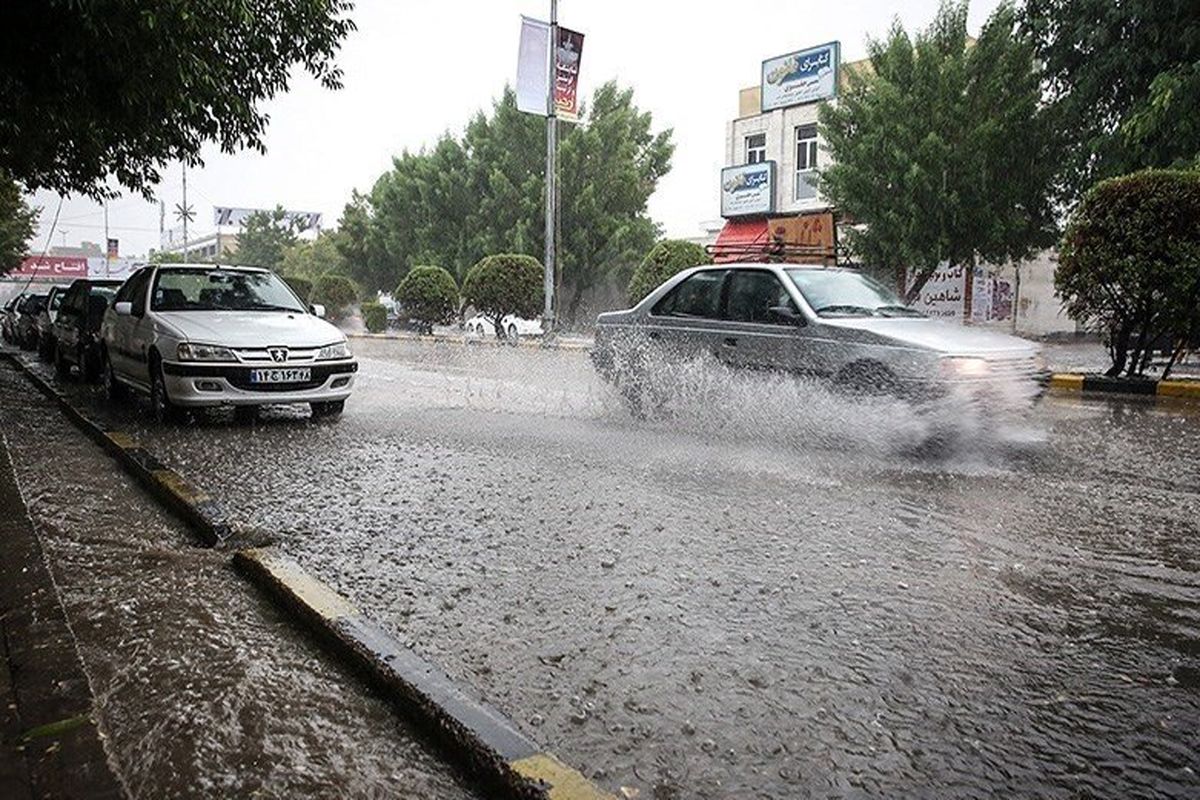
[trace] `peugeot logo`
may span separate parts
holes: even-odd
[[[288,349],[284,347],[272,347],[270,348],[266,348],[273,362],[280,363],[286,362],[288,355]]]

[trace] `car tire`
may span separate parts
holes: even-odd
[[[113,402],[119,402],[125,400],[128,396],[128,391],[127,387],[116,379],[112,365],[106,351],[102,351],[101,358],[101,367],[105,393],[108,399]]]
[[[179,421],[182,416],[180,409],[171,401],[165,385],[165,381],[160,361],[156,358],[151,360],[150,376],[150,401],[151,411],[156,421],[163,425]]]
[[[101,365],[97,361],[95,357],[89,355],[89,348],[85,347],[80,347],[77,352],[77,370],[81,380],[87,383],[95,383],[99,379]]]
[[[323,401],[310,403],[313,419],[338,416],[342,414],[344,410],[345,400],[339,400],[337,401]]]
[[[61,379],[65,379],[69,377],[70,371],[70,366],[63,356],[61,347],[56,344],[54,348],[53,357],[53,363],[57,377]]]

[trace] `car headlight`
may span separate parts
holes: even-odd
[[[317,355],[317,360],[329,360],[342,359],[351,357],[351,353],[346,342],[344,341],[338,343],[324,346],[319,349]]]
[[[177,346],[177,356],[179,361],[202,361],[233,362],[238,360],[232,349],[222,346],[192,343],[183,342]]]
[[[942,375],[949,378],[979,378],[988,374],[988,365],[985,359],[974,357],[943,357],[940,363]]]

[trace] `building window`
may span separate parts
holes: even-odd
[[[817,194],[816,187],[817,178],[818,154],[817,125],[804,125],[796,128],[796,163],[795,196],[796,201],[815,198]]]
[[[757,133],[745,137],[746,163],[750,164],[763,163],[766,159],[766,133]]]

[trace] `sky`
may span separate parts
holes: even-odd
[[[366,192],[400,152],[432,145],[443,132],[459,134],[473,113],[489,105],[515,77],[520,14],[547,19],[550,0],[461,0],[453,3],[422,0],[358,0],[352,15],[359,29],[346,39],[337,60],[344,73],[344,89],[328,92],[299,69],[288,92],[261,105],[271,119],[265,137],[266,153],[223,154],[213,146],[203,150],[204,167],[188,170],[188,199],[196,213],[192,236],[214,230],[212,206],[275,207],[324,213],[324,227],[334,227],[353,189]],[[843,62],[865,57],[867,37],[882,37],[896,18],[912,32],[930,23],[940,0],[840,0],[828,4],[807,0],[710,3],[681,0],[559,0],[559,23],[585,34],[581,71],[581,97],[610,78],[634,89],[635,104],[652,113],[655,129],[673,128],[676,147],[671,169],[649,202],[649,214],[672,236],[699,235],[702,223],[719,218],[718,175],[723,164],[726,123],[737,115],[738,89],[757,84],[762,59],[834,40],[841,41]],[[31,253],[55,245],[104,242],[105,208],[83,197],[65,198],[52,238],[50,232],[59,197],[51,192],[36,192],[31,202],[42,210]],[[144,255],[159,243],[159,207],[127,192],[108,204],[109,235],[120,240],[120,255]],[[181,168],[172,163],[165,172],[157,193],[168,209],[167,227],[178,227],[170,212],[181,199]],[[975,34],[1000,0],[974,0],[969,16],[970,33]]]

